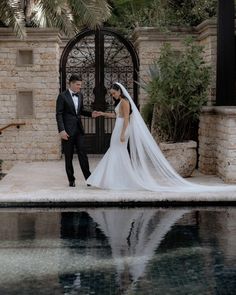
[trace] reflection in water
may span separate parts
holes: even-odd
[[[144,272],[147,263],[152,257],[156,248],[157,248],[163,238],[177,220],[180,219],[187,210],[173,210],[165,211],[155,210],[155,209],[146,211],[130,210],[101,210],[97,209],[96,211],[89,211],[89,214],[108,238],[112,251],[112,256],[115,262],[117,270],[120,290],[124,291],[132,287],[132,283],[136,282],[138,279]]]
[[[67,211],[15,212],[0,212],[0,294],[72,294],[180,294],[233,294],[236,287],[236,256],[235,252],[236,232],[236,209],[200,209],[141,209],[96,209]]]

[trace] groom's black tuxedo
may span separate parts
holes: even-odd
[[[87,155],[84,149],[84,143],[83,145],[84,137],[84,130],[81,119],[81,115],[91,117],[91,112],[85,111],[83,103],[83,96],[81,92],[77,94],[78,100],[78,107],[76,111],[75,106],[70,91],[66,90],[58,95],[56,106],[56,118],[59,132],[65,130],[69,136],[69,140],[62,140],[63,148],[65,156],[66,170],[69,182],[74,181],[74,171],[72,162],[74,150],[74,145],[76,147],[81,168],[86,180],[90,175],[89,166]]]
[[[84,108],[83,101],[83,97],[82,92],[78,93],[78,108],[76,112],[75,108],[74,103],[69,90],[67,90],[58,95],[57,101],[56,114],[56,115],[59,133],[60,132],[64,130],[71,136],[72,136],[78,131],[82,134],[84,134],[84,130],[81,119],[81,115],[89,117],[91,117],[91,112],[85,111]]]

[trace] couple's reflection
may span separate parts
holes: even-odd
[[[132,285],[144,274],[147,263],[152,257],[158,246],[173,224],[187,212],[186,210],[122,210],[96,210],[98,209],[88,211],[89,214],[98,225],[100,229],[104,232],[109,241],[112,252],[112,256],[116,265],[118,282],[122,291],[124,291]]]
[[[98,239],[106,239],[106,243],[110,246],[109,256],[111,256],[116,269],[116,284],[119,289],[116,294],[125,294],[134,288],[136,282],[145,274],[145,268],[157,249],[159,245],[171,228],[188,210],[144,209],[91,209],[79,214],[73,213],[62,213],[62,232],[63,238],[67,237],[87,240],[91,236]],[[94,259],[100,259],[96,249]],[[65,222],[65,218],[70,218],[72,222]],[[63,224],[71,224],[70,228],[63,226]],[[86,215],[89,222],[86,226],[85,222]],[[74,228],[71,228],[72,223]],[[80,224],[80,229],[77,228]],[[81,274],[78,275],[81,279]],[[74,277],[75,281],[78,278]]]

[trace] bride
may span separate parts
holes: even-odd
[[[117,190],[136,190],[165,191],[175,192],[178,191],[208,191],[231,190],[236,190],[235,186],[209,186],[194,184],[182,178],[171,166],[165,158],[157,144],[153,138],[128,92],[122,84],[117,82],[112,85],[110,92],[114,99],[118,102],[115,108],[115,113],[97,112],[96,116],[102,116],[112,118],[116,118],[115,124],[110,143],[110,147],[91,175],[86,181],[88,185],[104,189]],[[127,147],[129,139],[130,154],[129,155]]]

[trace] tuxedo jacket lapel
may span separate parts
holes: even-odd
[[[82,102],[82,97],[81,93],[79,93],[78,102],[77,114],[79,114]]]
[[[68,102],[75,113],[76,114],[75,106],[71,95],[68,89],[65,94]]]

